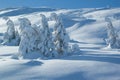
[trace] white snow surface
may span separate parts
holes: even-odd
[[[23,17],[28,18],[31,22],[33,24],[39,24],[40,20],[40,14],[45,14],[48,18],[52,12],[56,13],[62,17],[63,18],[63,22],[66,29],[69,34],[71,40],[69,44],[71,45],[74,44],[78,44],[80,48],[80,52],[77,53],[67,57],[68,56],[64,57],[55,59],[40,59],[42,58],[34,59],[20,59],[20,60],[14,57],[18,52],[18,46],[4,46],[0,45],[0,80],[120,80],[120,50],[118,49],[111,49],[105,48],[105,44],[103,38],[107,38],[107,34],[106,27],[107,27],[106,23],[104,19],[106,17],[110,17],[116,30],[120,30],[120,8],[96,8],[98,9],[90,8],[85,8],[81,9],[59,9],[52,11],[42,11],[23,14],[15,15],[9,16],[11,20],[13,20],[15,24],[16,29],[19,29],[19,23],[18,18]],[[0,20],[0,41],[2,40],[4,32],[6,31],[7,27],[5,24],[5,22],[1,17]],[[16,9],[8,9],[0,10],[0,17],[2,14],[2,16],[6,16],[6,14],[11,12],[11,15],[14,10],[18,10],[19,12],[20,7],[19,9],[15,8]],[[53,27],[54,22],[49,21],[50,28],[54,28]]]

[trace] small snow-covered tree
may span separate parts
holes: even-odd
[[[62,21],[60,17],[58,17],[56,13],[52,13],[51,15],[53,20],[55,20],[54,31],[54,41],[55,47],[57,51],[59,54],[60,55],[67,55],[68,49],[69,36],[68,35],[62,23]]]
[[[73,44],[72,47],[72,52],[75,53],[79,53],[80,51],[79,45],[75,44]]]
[[[52,35],[50,30],[48,24],[46,17],[42,14],[40,14],[41,20],[41,24],[40,28],[41,26],[39,33],[40,31],[40,37],[39,38],[41,39],[40,42],[38,46],[41,51],[41,52],[44,56],[49,57],[56,56],[56,54],[54,46],[52,39]]]
[[[7,17],[2,18],[6,20],[7,30],[4,35],[3,44],[7,44],[6,45],[11,43],[13,39],[14,41],[15,37],[15,30],[13,21]]]
[[[36,50],[36,44],[35,46],[36,36],[37,36],[36,32],[32,27],[30,21],[26,18],[20,18],[19,21],[20,21],[20,25],[21,33],[20,32],[21,39],[19,47],[19,52],[23,58],[24,57],[26,57],[24,56],[28,53],[30,53]]]
[[[113,48],[120,48],[120,41],[117,33],[114,28],[110,19],[108,18],[106,18],[107,24],[107,29],[108,39],[106,39],[106,43],[108,44],[108,47]]]
[[[20,37],[18,31],[16,30],[15,29],[13,21],[7,17],[4,17],[2,18],[6,20],[7,30],[4,35],[3,39],[3,43],[1,44],[7,45],[11,45],[18,46],[20,42]]]

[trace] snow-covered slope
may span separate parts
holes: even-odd
[[[73,9],[61,9],[41,8],[7,8],[9,9],[4,9],[0,10],[0,40],[2,40],[3,35],[6,30],[7,26],[6,28],[5,21],[1,18],[4,16],[9,16],[11,20],[13,20],[15,24],[16,29],[19,29],[19,25],[18,18],[23,17],[25,17],[29,19],[32,23],[33,24],[39,24],[40,20],[40,14],[44,14],[48,17],[51,15],[49,14],[54,12],[61,16],[63,20],[64,25],[71,38],[71,43],[69,44],[78,44],[81,50],[81,52],[72,56],[67,57],[59,59],[43,60],[39,59],[35,60],[20,60],[16,59],[11,55],[14,55],[18,53],[18,47],[14,46],[0,46],[0,80],[120,80],[120,61],[119,63],[120,58],[120,54],[119,50],[111,50],[101,49],[105,46],[103,38],[104,39],[107,35],[105,17],[110,17],[113,23],[113,26],[118,30],[120,30],[120,8],[93,8]],[[51,21],[49,21],[50,28],[54,28],[51,26],[55,23]]]
[[[111,17],[111,18],[113,22],[114,27],[118,28],[119,30],[119,25],[120,25],[119,21],[120,13],[120,8],[109,8],[111,9],[103,8],[99,9],[101,8],[96,9],[92,8],[74,9],[58,9],[42,8],[12,8],[8,9],[4,9],[0,11],[0,17],[1,15],[0,22],[1,22],[0,27],[0,32],[1,34],[4,33],[5,29],[6,29],[4,19],[3,21],[2,16],[9,16],[15,23],[17,28],[19,24],[17,20],[20,17],[27,17],[30,21],[31,19],[32,24],[39,24],[40,20],[40,15],[41,13],[44,14],[49,17],[50,15],[50,13],[54,12],[62,16],[64,24],[64,25],[68,31],[71,38],[72,39],[80,42],[93,43],[104,43],[103,38],[107,37],[106,36],[106,26],[105,17]],[[52,23],[50,22],[49,22],[51,27],[52,27]]]

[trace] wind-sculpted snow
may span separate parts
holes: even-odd
[[[3,80],[22,80],[32,80],[36,79],[37,80],[41,79],[46,80],[59,80],[63,79],[68,80],[76,80],[76,78],[79,80],[79,79],[86,80],[112,80],[119,80],[120,78],[119,73],[120,75],[120,68],[119,70],[120,64],[119,60],[120,58],[119,51],[108,50],[102,49],[100,51],[101,46],[90,44],[82,44],[82,43],[78,45],[82,47],[80,47],[82,52],[80,52],[81,54],[74,55],[72,56],[66,57],[59,59],[53,59],[49,60],[45,59],[46,60],[40,59],[29,60],[25,59],[21,60],[15,59],[11,56],[14,55],[18,52],[17,49],[19,48],[12,46],[14,47],[0,47],[0,63],[1,61],[0,70],[0,79]]]

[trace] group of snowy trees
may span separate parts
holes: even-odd
[[[40,18],[41,18],[39,25],[34,24],[32,25],[29,19],[25,18],[19,18],[18,20],[20,24],[19,30],[19,34],[18,32],[15,28],[13,21],[8,18],[9,17],[4,17],[4,18],[6,21],[7,26],[7,30],[4,35],[3,43],[1,44],[7,45],[11,44],[12,45],[19,45],[19,55],[17,55],[23,58],[26,58],[27,55],[29,55],[33,54],[31,57],[34,56],[34,52],[40,54],[40,56],[49,57],[56,57],[70,55],[70,53],[75,52],[74,50],[80,51],[78,50],[80,50],[78,45],[73,45],[72,47],[68,45],[69,41],[69,37],[63,25],[62,20],[56,13],[52,13],[49,19],[55,22],[53,26],[54,27],[53,30],[50,29],[48,23],[48,18],[46,18],[46,16],[42,14],[40,14]]]
[[[120,39],[119,32],[116,32],[118,31],[114,29],[116,28],[114,28],[112,23],[110,19],[108,18],[105,19],[107,23],[107,29],[108,39],[107,37],[106,42],[109,48],[113,48],[120,49]]]
[[[31,53],[36,51],[40,52],[42,56],[49,57],[56,57],[66,55],[68,54],[68,47],[69,37],[62,23],[62,20],[56,15],[58,14],[52,13],[51,16],[52,18],[50,19],[55,21],[53,33],[53,36],[51,30],[49,28],[48,21],[46,17],[42,14],[40,15],[41,19],[41,24],[40,22],[39,26],[35,25],[31,25],[31,22],[26,18],[21,18],[19,19],[20,23],[20,28],[21,34],[20,32],[21,39],[19,47],[19,51],[22,57],[23,56],[27,54],[27,53]]]

